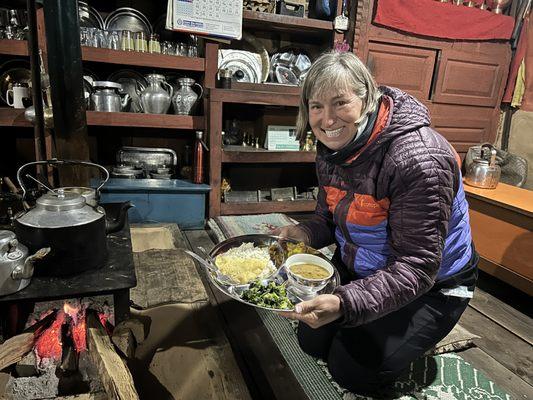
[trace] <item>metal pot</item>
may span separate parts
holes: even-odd
[[[90,108],[95,111],[114,112],[120,112],[126,107],[130,99],[129,94],[124,94],[124,98],[119,94],[119,90],[122,90],[122,85],[118,83],[107,81],[96,81],[93,83],[94,91],[90,97]]]
[[[71,275],[85,271],[102,267],[107,259],[107,243],[106,234],[120,230],[124,226],[127,209],[132,206],[130,202],[123,203],[120,212],[119,217],[115,220],[107,219],[103,207],[88,205],[84,196],[74,192],[65,193],[64,189],[60,188],[49,192],[38,198],[34,207],[16,216],[14,220],[15,233],[20,241],[32,251],[45,247],[51,247],[50,254],[43,262],[37,273],[42,275],[59,276]],[[41,164],[64,165],[79,164],[98,167],[105,172],[105,178],[101,184],[96,190],[96,195],[108,179],[109,175],[106,169],[96,164],[78,161],[58,160],[49,160],[29,163],[21,167],[17,173],[17,178],[25,196],[26,188],[21,177],[24,171],[28,166]]]
[[[465,183],[471,186],[488,189],[495,189],[499,182],[501,174],[501,170],[500,166],[496,164],[496,150],[491,144],[485,144],[481,146],[481,151],[479,156],[473,158],[471,163],[466,166]]]
[[[21,290],[28,286],[34,271],[34,262],[44,258],[50,250],[50,248],[43,248],[39,250],[33,255],[29,256],[29,252],[27,247],[19,243],[14,233],[6,230],[0,230],[0,296],[11,294]]]

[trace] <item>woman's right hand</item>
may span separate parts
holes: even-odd
[[[283,227],[277,228],[272,231],[271,234],[278,236],[282,238],[287,238],[295,240],[299,242],[303,242],[304,244],[309,245],[309,238],[306,232],[301,228],[297,225],[288,225]]]

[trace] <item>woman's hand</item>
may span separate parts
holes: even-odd
[[[283,227],[274,229],[271,233],[272,234],[280,237],[285,238],[293,239],[297,241],[302,242],[307,245],[309,245],[309,239],[307,233],[301,228],[297,225],[288,225]]]
[[[284,317],[298,320],[305,323],[315,329],[334,321],[341,317],[343,315],[340,298],[338,296],[329,294],[322,294],[324,295],[319,295],[311,300],[296,304],[294,312],[279,312],[278,314]]]

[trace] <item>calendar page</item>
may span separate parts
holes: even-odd
[[[167,14],[166,29],[175,30],[206,35],[211,35],[233,39],[241,39],[242,33],[242,18],[243,0],[169,0],[167,4]]]

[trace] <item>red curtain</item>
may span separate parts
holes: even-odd
[[[374,23],[406,32],[425,36],[459,40],[490,40],[497,39],[508,40],[511,36],[515,21],[512,17],[474,8],[431,0],[378,0],[377,8]]]

